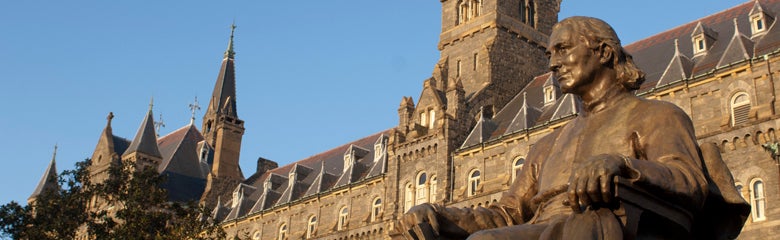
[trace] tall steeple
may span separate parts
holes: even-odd
[[[206,189],[201,199],[202,202],[213,203],[219,197],[229,197],[230,191],[234,186],[245,178],[239,167],[239,157],[242,138],[244,131],[244,121],[238,118],[236,103],[236,89],[234,59],[235,54],[233,40],[236,26],[232,23],[230,39],[224,55],[211,98],[203,118],[203,135],[205,140],[214,150],[214,157],[211,171],[208,176]]]
[[[160,159],[162,158],[157,145],[157,136],[155,132],[155,128],[152,109],[153,107],[153,99],[152,99],[147,113],[138,129],[137,133],[127,149],[122,156],[122,160],[131,160],[136,161],[137,164],[146,165],[146,164],[157,165]]]
[[[54,147],[54,152],[51,160],[45,172],[34,191],[28,199],[28,204],[30,204],[36,200],[38,196],[44,193],[44,192],[55,191],[59,189],[59,185],[57,183],[56,157],[57,149],[57,144]]]

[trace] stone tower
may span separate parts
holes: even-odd
[[[203,118],[203,133],[205,140],[214,150],[213,164],[207,178],[207,184],[204,194],[201,198],[201,202],[210,203],[215,203],[219,195],[227,200],[234,186],[241,182],[244,178],[239,166],[239,159],[242,137],[244,133],[244,121],[238,118],[236,104],[236,91],[233,43],[233,34],[236,26],[232,24],[230,39],[221,66],[209,105]]]
[[[450,155],[462,144],[478,116],[490,118],[535,77],[547,72],[548,61],[545,55],[546,45],[553,26],[557,21],[561,0],[442,0],[442,29],[438,46],[441,56],[432,73],[432,77],[423,82],[423,89],[417,103],[410,97],[404,97],[398,110],[400,123],[392,136],[390,154],[398,161],[388,163],[388,172],[398,172],[397,178],[388,185],[388,194],[394,206],[387,206],[397,214],[403,213],[411,206],[426,202],[448,203],[452,201],[451,177],[454,167]]]

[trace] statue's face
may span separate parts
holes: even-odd
[[[595,76],[601,65],[596,51],[588,46],[587,39],[577,32],[569,25],[563,25],[554,29],[550,37],[549,43],[550,69],[559,82],[562,92],[581,95],[588,90]]]

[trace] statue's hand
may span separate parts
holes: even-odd
[[[582,212],[585,208],[595,205],[605,205],[614,202],[614,188],[613,177],[620,176],[629,170],[623,157],[619,155],[609,154],[603,154],[592,157],[586,161],[574,167],[569,180],[568,195],[568,205],[576,212]]]
[[[403,215],[401,216],[396,225],[398,230],[408,239],[415,239],[408,233],[413,227],[421,223],[429,223],[434,232],[434,234],[439,235],[439,224],[436,212],[433,205],[425,203],[425,204],[416,205],[409,210]]]

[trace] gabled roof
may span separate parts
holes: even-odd
[[[740,34],[739,30],[736,17],[733,21],[734,21],[734,28],[735,28],[733,37],[724,51],[716,67],[721,68],[733,63],[752,58],[753,49],[754,43],[748,37],[741,33]]]
[[[147,154],[151,156],[161,157],[157,144],[157,136],[155,132],[154,125],[154,121],[151,108],[150,108],[143,120],[133,140],[130,144],[128,148],[123,155],[126,155],[135,152],[139,152]]]
[[[475,145],[481,143],[485,142],[490,139],[490,137],[494,131],[498,128],[498,125],[489,118],[481,111],[479,120],[478,121],[462,145],[461,148]]]
[[[157,145],[162,159],[157,169],[158,172],[166,176],[166,181],[160,186],[168,191],[168,201],[181,202],[195,201],[199,200],[205,189],[207,175],[210,169],[209,165],[205,162],[200,162],[199,151],[205,142],[201,134],[194,125],[189,124],[157,139]]]
[[[541,114],[541,110],[532,106],[528,105],[527,98],[527,93],[523,93],[523,102],[522,106],[510,123],[506,131],[509,132],[513,132],[531,128],[534,126],[536,121]],[[545,87],[555,85],[549,85],[545,84]]]
[[[238,199],[232,199],[232,207],[230,211],[226,216],[225,220],[230,220],[246,215],[252,207],[253,202],[249,198],[257,189],[254,187],[244,184],[239,184],[234,191],[234,193],[238,193]]]
[[[679,48],[678,39],[675,39],[675,47],[674,49],[675,53],[669,63],[666,69],[663,73],[659,81],[657,81],[656,88],[690,77],[691,72],[693,68],[694,62],[689,58],[685,55],[680,53]]]
[[[632,54],[636,64],[646,73],[646,81],[637,93],[644,93],[652,90],[659,85],[658,81],[662,78],[675,54],[674,39],[679,39],[678,49],[681,57],[685,56],[693,61],[693,66],[688,76],[693,77],[712,72],[719,66],[725,66],[744,59],[746,54],[750,57],[762,55],[777,50],[780,43],[780,36],[774,24],[770,25],[765,35],[751,40],[757,44],[753,45],[746,36],[750,36],[751,23],[748,15],[755,5],[754,1],[750,1],[691,22],[625,46],[626,50]],[[691,37],[700,31],[713,36],[714,40],[708,45],[707,54],[693,58],[693,44]],[[764,10],[775,13],[780,7],[780,0],[762,0],[760,2]],[[673,80],[664,78],[664,82],[676,82]],[[737,27],[734,26],[734,18],[737,22]]]

